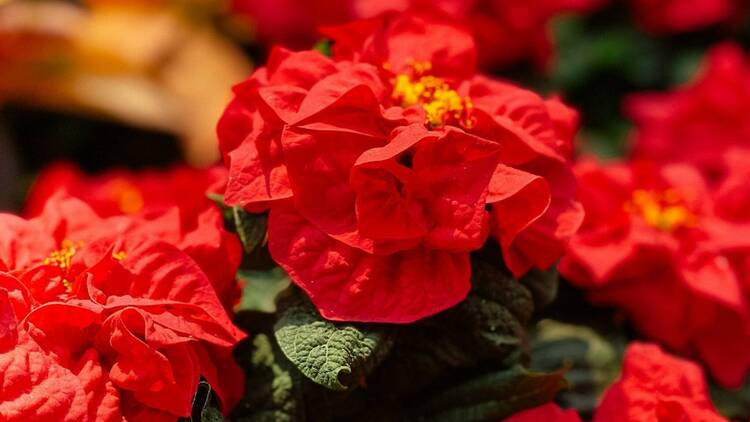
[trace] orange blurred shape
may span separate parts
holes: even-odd
[[[84,5],[75,5],[64,1],[0,0],[0,99],[117,120],[131,125],[174,133],[182,139],[186,160],[195,165],[209,164],[218,158],[215,134],[215,124],[230,96],[231,85],[244,79],[251,70],[249,61],[238,47],[214,28],[213,21],[221,10],[223,3],[215,0],[172,1],[146,0],[90,0]]]

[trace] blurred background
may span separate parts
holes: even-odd
[[[630,124],[620,111],[623,98],[631,92],[662,90],[689,80],[708,46],[730,38],[748,46],[750,33],[744,6],[731,0],[711,0],[709,9],[692,1],[680,1],[687,10],[667,10],[667,0],[540,0],[521,2],[513,0],[441,1],[423,5],[421,1],[307,0],[260,1],[256,0],[0,0],[0,210],[18,210],[36,174],[51,163],[71,161],[90,174],[113,168],[165,167],[180,162],[202,167],[218,161],[214,125],[230,95],[230,86],[244,79],[256,65],[262,64],[271,45],[278,43],[295,49],[308,48],[318,43],[315,27],[410,7],[423,8],[461,16],[476,32],[485,71],[545,93],[558,93],[581,112],[583,125],[579,148],[606,156],[617,156],[626,149]],[[657,12],[644,16],[644,8]]]

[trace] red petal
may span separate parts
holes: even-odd
[[[84,385],[74,373],[59,364],[22,329],[18,330],[16,318],[9,304],[6,290],[0,290],[0,375],[0,414],[6,422],[22,422],[36,420],[75,422],[87,420],[90,413]]]
[[[453,21],[444,20],[434,15],[411,13],[403,13],[380,20],[359,21],[337,27],[325,28],[320,32],[334,40],[334,53],[337,59],[348,59],[357,58],[379,66],[387,62],[395,73],[409,72],[412,62],[431,62],[434,76],[455,79],[465,79],[474,74],[477,58],[474,41],[469,32]]]
[[[293,210],[285,208],[273,208],[269,222],[269,248],[274,259],[287,271],[294,282],[306,291],[324,317],[334,320],[373,322],[408,323],[449,308],[464,299],[470,287],[470,269],[468,253],[454,253],[418,248],[385,256],[372,255],[346,245],[331,238],[311,224]]]
[[[492,224],[493,234],[502,247],[506,264],[516,275],[520,274],[528,270],[528,262],[523,253],[516,250],[516,242],[518,235],[544,214],[550,203],[550,197],[549,186],[543,178],[503,165],[498,165],[489,186],[489,195],[487,201],[492,203]]]
[[[388,143],[382,147],[370,149],[362,153],[357,160],[351,174],[351,183],[356,195],[356,203],[358,226],[361,235],[382,239],[419,239],[427,233],[427,222],[425,218],[425,212],[414,191],[414,175],[411,169],[397,162],[397,158],[403,155],[416,144],[424,139],[435,139],[436,134],[430,134],[422,125],[418,124],[399,130]]]
[[[518,259],[511,268],[517,276],[531,268],[547,269],[560,258],[568,241],[578,230],[584,220],[584,211],[582,205],[575,200],[576,183],[575,178],[568,164],[543,158],[521,167],[526,171],[543,176],[550,186],[552,195],[549,207],[542,216],[519,234],[514,245],[513,256]]]
[[[437,139],[424,141],[417,146],[413,160],[413,165],[417,184],[427,198],[424,207],[432,222],[432,229],[423,242],[428,248],[456,251],[469,251],[479,249],[484,243],[489,232],[489,220],[485,205],[488,192],[487,188],[495,174],[500,156],[500,149],[497,144],[465,133],[460,130],[448,128],[444,134]]]
[[[375,67],[365,64],[354,64],[350,66],[342,65],[340,71],[321,80],[312,87],[303,100],[299,107],[298,114],[295,118],[295,124],[307,127],[314,115],[316,122],[324,120],[327,126],[336,130],[350,130],[354,132],[384,137],[388,135],[388,130],[373,117],[380,115],[380,103],[382,98],[388,98],[390,94],[384,85]],[[327,119],[321,119],[317,114],[328,110]],[[330,108],[337,109],[334,113]]]
[[[336,65],[331,59],[316,51],[307,51],[293,52],[284,48],[278,47],[274,47],[269,55],[267,66],[268,70],[268,85],[287,85],[308,90],[314,85],[327,76],[336,72]]]
[[[229,176],[225,196],[225,200],[228,205],[241,205],[255,211],[261,210],[270,202],[292,197],[286,166],[283,161],[281,146],[278,140],[266,136],[247,139],[236,149],[228,153]]]
[[[56,244],[54,238],[40,229],[36,224],[10,214],[0,214],[0,271],[7,271],[25,269],[36,263],[40,263],[49,253],[56,249]]]
[[[177,304],[180,303],[202,309],[195,318],[213,326],[213,335],[226,341],[235,343],[245,336],[232,323],[218,299],[209,281],[194,261],[171,245],[157,241],[133,238],[127,238],[123,244],[123,249],[127,256],[122,262],[123,266],[132,272],[135,277],[129,284],[129,295],[133,298],[145,298],[155,300],[166,300]],[[199,338],[204,334],[196,331],[193,336]],[[117,305],[122,307],[128,297],[123,297],[123,302]],[[110,306],[115,306],[115,301],[110,301]]]
[[[482,121],[476,125],[475,133],[487,139],[499,140],[504,149],[503,162],[510,165],[521,164],[536,159],[539,155],[564,163],[571,148],[571,130],[562,129],[561,126],[574,124],[563,120],[572,118],[568,113],[564,114],[554,102],[552,107],[536,93],[518,87],[514,85],[477,76],[472,81],[469,94],[480,117],[484,112],[487,116],[488,121]]]
[[[356,232],[355,197],[350,184],[350,171],[358,156],[364,151],[383,144],[386,139],[376,139],[339,132],[310,132],[290,128],[285,131],[283,140],[289,173],[294,192],[294,200],[300,213],[326,232],[334,235]]]

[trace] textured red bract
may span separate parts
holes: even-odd
[[[43,420],[99,421],[136,420],[147,415],[154,420],[171,420],[189,415],[193,396],[201,376],[213,385],[227,411],[240,399],[243,387],[240,368],[231,359],[232,348],[245,336],[231,322],[205,273],[189,255],[162,239],[162,235],[150,221],[121,216],[102,219],[83,203],[58,194],[52,197],[40,216],[31,220],[0,214],[0,260],[5,268],[0,274],[0,369],[4,374],[0,394],[0,411],[10,421]]]
[[[227,179],[227,171],[222,167],[214,167],[203,170],[186,167],[177,167],[167,170],[134,172],[115,170],[98,175],[88,176],[71,164],[59,163],[46,168],[35,181],[26,203],[25,216],[32,217],[39,215],[52,197],[61,192],[85,202],[87,206],[69,202],[61,205],[80,208],[64,211],[66,230],[79,241],[88,241],[93,226],[94,237],[100,236],[97,225],[89,222],[99,221],[101,217],[120,217],[108,219],[108,224],[113,228],[112,233],[147,234],[176,246],[195,260],[208,277],[227,310],[231,311],[239,297],[239,288],[235,276],[241,257],[241,247],[236,237],[224,230],[223,217],[218,209],[207,197],[207,192],[223,190]],[[52,206],[49,212],[56,212]]]
[[[268,65],[234,88],[235,96],[218,125],[221,149],[230,173],[225,200],[253,212],[270,209],[269,244],[272,256],[311,297],[324,316],[330,319],[406,323],[425,317],[457,304],[469,291],[469,252],[480,249],[491,233],[502,246],[507,265],[516,276],[534,268],[547,268],[559,258],[564,244],[580,223],[582,211],[574,198],[574,184],[569,158],[578,115],[556,99],[546,100],[529,91],[474,74],[475,49],[470,35],[461,27],[431,15],[404,14],[381,19],[362,21],[324,30],[335,42],[333,59],[311,51],[295,53],[277,47],[271,54]]]
[[[750,353],[744,352],[745,334],[750,330],[746,281],[736,259],[750,252],[748,237],[736,237],[750,228],[747,221],[731,221],[720,217],[722,203],[697,169],[684,165],[657,166],[646,162],[600,164],[589,160],[584,160],[577,165],[580,196],[586,210],[586,218],[581,229],[569,243],[567,252],[560,264],[560,273],[575,285],[585,288],[594,303],[613,305],[624,310],[642,333],[677,350],[697,353],[720,383],[730,386],[740,385],[750,369]]]
[[[648,421],[678,422],[685,421],[720,422],[727,420],[719,415],[711,403],[703,373],[700,367],[695,363],[669,355],[656,345],[636,342],[630,344],[625,354],[621,378],[606,391],[594,417],[594,422],[619,422]]]

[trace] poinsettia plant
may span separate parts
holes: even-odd
[[[750,193],[750,133],[745,117],[750,86],[747,57],[746,5],[738,1],[475,0],[467,1],[149,1],[89,0],[83,2],[0,0],[0,89],[0,150],[0,183],[29,189],[17,213],[0,213],[0,421],[433,421],[670,422],[746,420],[750,415]],[[72,111],[78,116],[39,111],[33,107]],[[194,169],[181,162],[212,164]]]

